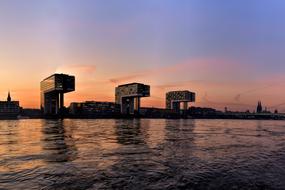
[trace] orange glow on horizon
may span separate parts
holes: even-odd
[[[230,81],[222,80],[199,79],[199,75],[204,76],[216,74],[221,76],[220,69],[211,69],[211,64],[218,65],[224,65],[223,71],[229,75],[233,72],[239,73],[240,68],[234,68],[232,72],[230,66],[225,66],[229,61],[226,59],[196,59],[185,61],[179,64],[140,72],[135,72],[128,75],[124,75],[118,74],[113,71],[105,75],[107,68],[101,67],[96,67],[93,65],[76,64],[70,65],[63,65],[56,68],[57,72],[68,73],[72,74],[76,76],[76,88],[75,92],[65,94],[65,106],[69,106],[70,102],[97,101],[107,101],[114,102],[115,97],[114,90],[117,85],[132,82],[140,82],[151,85],[151,97],[142,98],[142,107],[154,107],[165,108],[165,92],[173,90],[189,90],[197,93],[197,102],[189,104],[192,106],[211,107],[222,110],[226,107],[235,110],[248,110],[252,111],[255,107],[257,101],[260,100],[269,107],[280,104],[284,102],[283,96],[279,92],[284,86],[285,77],[281,76],[270,76],[261,80],[247,82],[235,80]],[[40,108],[40,92],[39,81],[50,75],[38,73],[26,78],[26,74],[15,72],[15,76],[19,77],[23,80],[17,80],[8,76],[5,71],[3,76],[8,77],[4,81],[0,81],[0,90],[1,100],[6,100],[8,90],[11,91],[12,100],[19,100],[22,107],[27,108]],[[188,79],[178,78],[181,76],[187,76],[188,72],[194,67],[200,68],[197,72],[193,73],[193,79],[191,79],[192,75]]]

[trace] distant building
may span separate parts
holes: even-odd
[[[219,114],[223,113],[220,111],[215,110],[217,109],[210,108],[194,107],[190,107],[188,110],[188,114],[194,116],[209,116],[209,117]]]
[[[185,112],[188,108],[188,102],[194,102],[195,100],[195,94],[196,93],[185,90],[186,91],[171,91],[166,93],[166,109],[170,109],[174,110],[178,112],[180,111],[180,103],[183,103],[184,110]]]
[[[22,109],[20,114],[21,116],[21,118],[42,118],[42,113],[40,109],[35,109],[25,108],[23,109]]]
[[[71,92],[75,90],[75,77],[64,74],[55,74],[48,77],[41,82],[41,108],[42,112],[46,115],[58,115],[62,113],[63,112],[64,104],[64,93]]]
[[[173,110],[161,108],[148,107],[145,107],[141,108],[141,110],[140,115],[147,118],[180,118],[180,114],[179,114]]]
[[[262,113],[263,109],[261,102],[262,101],[259,101],[257,106],[256,113]]]
[[[116,104],[112,102],[105,102],[91,101],[87,101],[85,102],[75,102],[71,103],[69,109],[69,113],[73,116],[91,117],[102,116],[114,116],[120,113],[120,105]]]
[[[0,101],[0,118],[17,118],[18,114],[19,116],[20,110],[19,101],[12,101],[10,94],[10,92],[8,92],[7,101]]]
[[[126,84],[116,87],[115,92],[115,102],[121,106],[121,113],[124,114],[135,114],[140,112],[140,98],[143,97],[149,97],[150,95],[150,86],[148,85],[143,84],[139,83],[129,83],[131,84]]]

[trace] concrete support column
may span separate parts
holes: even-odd
[[[136,97],[135,100],[135,109],[137,113],[140,113],[140,97]]]
[[[129,99],[129,114],[134,114],[135,108],[134,104],[135,106],[135,99],[136,98],[132,97],[130,98]]]
[[[60,105],[59,109],[62,114],[62,111],[64,107],[64,93],[61,92],[59,95],[60,95]]]
[[[52,114],[52,97],[53,96],[49,95],[48,100],[49,104],[48,109],[48,113],[47,111],[48,114]]]
[[[42,109],[44,110],[42,110],[45,115],[47,113],[48,105],[48,98],[46,94],[43,95],[44,99],[43,105]]]
[[[172,105],[172,109],[176,111],[176,112],[180,112],[180,102],[173,102]]]
[[[187,111],[188,107],[188,102],[183,102],[183,107],[184,111]]]
[[[55,113],[58,114],[59,112],[59,94],[56,94],[56,103],[55,110],[56,108]]]
[[[120,105],[121,113],[124,113],[124,108],[125,104],[124,106],[125,103],[123,97],[121,97],[120,101]]]

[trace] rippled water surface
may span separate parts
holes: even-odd
[[[150,120],[146,119],[136,120],[103,120],[34,120],[0,121],[0,189],[64,189],[68,190],[93,189],[224,189],[285,189],[285,121],[253,121],[231,120]]]

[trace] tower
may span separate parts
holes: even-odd
[[[10,92],[9,90],[7,98],[7,102],[11,102],[11,99]]]
[[[261,101],[258,101],[257,110],[256,111],[257,113],[261,113],[263,110]]]

